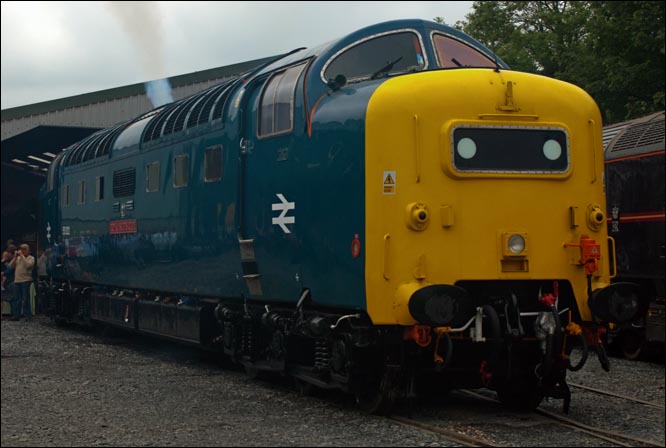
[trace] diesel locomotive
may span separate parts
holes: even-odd
[[[48,246],[49,280],[39,287],[56,319],[122,328],[193,344],[232,358],[252,376],[265,371],[291,376],[303,391],[311,387],[338,389],[354,394],[360,407],[369,412],[388,412],[396,400],[453,388],[484,386],[496,390],[501,401],[515,408],[534,408],[546,395],[570,401],[565,372],[581,367],[593,346],[607,369],[600,340],[610,323],[632,321],[644,310],[642,294],[634,283],[611,284],[612,247],[607,244],[601,117],[592,98],[576,86],[537,75],[512,71],[497,55],[464,33],[440,24],[418,20],[400,20],[370,26],[312,49],[300,49],[185,99],[155,109],[128,122],[98,132],[64,150],[51,165],[42,194],[44,243]],[[570,359],[573,344],[582,344],[582,357]]]
[[[666,232],[664,204],[665,128],[664,111],[604,128],[603,137],[607,142],[605,149],[605,168],[607,188],[608,232],[617,242],[617,280],[639,284],[650,298],[649,312],[635,321],[622,324],[609,333],[609,338],[627,359],[638,359],[646,346],[661,346],[662,352],[665,339],[665,261],[664,236]]]

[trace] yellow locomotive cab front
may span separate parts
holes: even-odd
[[[606,227],[600,114],[592,98],[574,85],[535,75],[488,69],[461,69],[429,72],[397,77],[382,84],[372,96],[367,110],[366,139],[366,288],[368,312],[374,324],[415,325],[414,307],[454,315],[468,301],[482,307],[478,295],[493,296],[474,288],[474,284],[519,285],[554,285],[556,292],[571,295],[571,312],[582,321],[592,320],[588,299],[587,273],[591,276],[591,290],[607,287],[611,279]],[[428,304],[428,299],[418,299],[418,291],[431,291],[433,296],[450,294],[451,304]],[[446,285],[448,292],[432,290],[435,285]],[[497,294],[509,294],[513,286]],[[460,293],[460,287],[473,296]],[[534,291],[533,301],[540,299]]]

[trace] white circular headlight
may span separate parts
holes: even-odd
[[[525,249],[525,242],[524,238],[520,235],[515,235],[511,236],[508,240],[508,249],[514,254],[518,254],[522,253]]]
[[[551,139],[546,141],[543,146],[543,150],[544,156],[548,159],[552,161],[559,159],[562,153],[562,149],[560,144],[555,140]]]
[[[474,140],[467,138],[462,138],[457,145],[457,151],[460,156],[464,159],[470,159],[474,157],[476,153],[477,149]]]

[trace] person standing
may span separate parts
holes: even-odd
[[[23,311],[23,315],[29,319],[32,317],[30,296],[30,287],[33,279],[32,274],[35,264],[35,258],[30,253],[30,247],[26,244],[22,244],[16,252],[13,259],[9,264],[9,267],[14,269],[14,279],[15,297],[12,303],[12,312],[13,316],[12,320],[16,321],[20,320],[21,312],[21,308]]]

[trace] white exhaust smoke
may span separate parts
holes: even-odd
[[[154,80],[145,83],[146,93],[154,107],[160,106],[173,101],[172,90],[168,80],[164,77],[163,44],[161,20],[158,3],[145,1],[127,2],[114,2],[106,2],[108,9],[118,20],[131,39],[141,66],[146,77]]]
[[[170,84],[167,78],[164,78],[156,80],[145,82],[146,93],[154,108],[170,103],[174,101]]]

